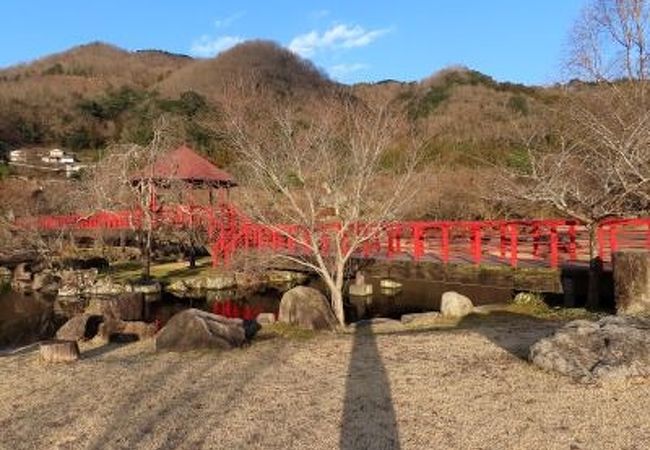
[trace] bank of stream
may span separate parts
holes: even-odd
[[[454,290],[469,296],[476,305],[491,303],[504,303],[511,299],[512,291],[508,288],[415,280],[397,280],[401,286],[397,288],[387,289],[380,287],[380,278],[371,278],[367,280],[373,285],[373,294],[361,297],[348,296],[346,300],[346,316],[349,322],[379,317],[398,319],[404,314],[434,311],[439,310],[441,296],[445,291]],[[0,293],[0,348],[9,348],[27,344],[52,337],[56,331],[67,319],[84,311],[89,298],[45,296],[38,294],[23,294],[4,288]],[[180,297],[165,290],[160,294],[146,297],[144,319],[162,326],[175,314],[190,307],[198,308],[230,317],[254,319],[258,313],[268,312],[277,314],[283,292],[291,286],[287,285],[254,290],[231,289],[208,291],[192,298]],[[306,283],[324,292],[318,280],[311,279]]]

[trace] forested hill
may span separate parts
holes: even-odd
[[[445,69],[424,80],[413,82],[389,81],[348,86],[337,83],[310,62],[273,43],[262,41],[251,41],[239,45],[211,59],[198,59],[156,50],[130,52],[102,43],[88,44],[26,64],[0,70],[0,149],[30,146],[55,145],[74,150],[100,149],[112,142],[145,142],[149,139],[153,120],[163,113],[176,117],[183,126],[186,140],[200,150],[227,164],[227,149],[218,131],[222,103],[255,100],[263,105],[281,99],[305,114],[317,114],[319,101],[324,98],[345,96],[370,104],[389,103],[410,122],[429,137],[428,158],[469,165],[478,158],[496,159],[509,158],[519,145],[520,138],[514,130],[542,120],[546,105],[552,104],[556,96],[553,88],[530,87],[497,82],[487,75],[465,68]],[[256,98],[261,87],[272,96]]]

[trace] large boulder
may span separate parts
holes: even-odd
[[[128,321],[133,321],[142,320],[144,311],[144,295],[140,293],[125,293],[117,296],[101,297],[91,297],[85,311],[86,314],[102,316],[106,318],[113,318]]]
[[[56,339],[60,340],[75,341],[84,340],[93,338],[97,333],[101,321],[101,317],[88,314],[81,314],[70,319],[56,332]]]
[[[297,286],[284,293],[280,303],[278,318],[279,322],[285,323],[312,330],[333,329],[337,325],[337,321],[325,296],[316,289],[304,286]]]
[[[173,316],[155,337],[155,346],[157,351],[185,351],[197,349],[213,349],[226,350],[242,346],[246,341],[246,335],[243,319],[231,319],[192,308],[181,312]]]
[[[530,349],[529,358],[534,364],[547,370],[557,372],[582,381],[590,381],[596,379],[612,379],[650,375],[650,320],[628,316],[608,316],[596,322],[581,320],[572,321],[558,330],[551,336],[538,341]]]
[[[441,314],[445,317],[454,317],[461,318],[470,314],[473,310],[473,302],[467,297],[454,291],[449,291],[444,293],[443,294],[441,300]]]

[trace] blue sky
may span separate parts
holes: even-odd
[[[548,84],[561,79],[560,62],[566,46],[568,32],[584,4],[584,0],[443,0],[354,2],[350,1],[251,1],[57,0],[1,0],[0,15],[3,20],[0,29],[0,68],[27,61],[80,44],[100,40],[131,50],[153,48],[205,57],[211,56],[243,40],[257,38],[273,40],[310,59],[334,78],[344,82],[375,81],[389,78],[408,81],[421,79],[446,66],[464,65],[488,74],[499,80],[536,84]]]

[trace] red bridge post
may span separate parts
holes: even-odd
[[[421,259],[424,254],[423,229],[421,223],[417,223],[412,226],[413,251],[413,256],[416,261]]]
[[[577,260],[577,256],[576,235],[576,225],[573,223],[569,225],[569,230],[568,228],[570,242],[569,243],[569,253],[570,259],[573,263]]]
[[[506,242],[507,238],[506,235],[507,227],[505,224],[501,223],[499,226],[500,238],[500,253],[501,259],[505,259],[506,257]]]
[[[609,236],[610,250],[611,254],[612,254],[617,251],[618,247],[617,233],[617,229],[616,225],[612,224],[610,227],[609,232]]]
[[[475,265],[479,265],[481,261],[481,228],[477,223],[471,226],[472,238],[471,237],[472,246],[472,254],[473,260]]]
[[[558,247],[558,237],[556,225],[552,225],[550,229],[550,267],[554,268],[558,267],[559,258]]]
[[[513,223],[509,225],[510,231],[510,263],[512,267],[517,267],[518,259],[518,225]]]
[[[443,224],[441,228],[441,254],[443,263],[447,264],[449,260],[449,255],[450,251],[449,244],[449,225]]]
[[[539,243],[541,235],[540,228],[537,224],[533,226],[533,255],[535,258],[539,257]]]

